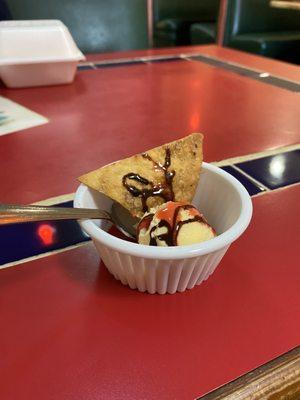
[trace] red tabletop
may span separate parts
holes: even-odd
[[[100,54],[93,54],[87,55],[87,62],[91,61],[92,62],[119,58],[120,59],[131,57],[146,57],[164,55],[189,54],[203,54],[220,60],[224,60],[233,63],[246,66],[263,72],[267,72],[277,76],[283,77],[287,79],[294,80],[299,82],[300,78],[300,74],[299,67],[282,61],[275,61],[272,59],[243,52],[232,49],[214,45],[205,45],[203,46],[192,46],[186,47],[166,48],[142,50],[138,50],[127,52],[119,52]]]
[[[300,219],[298,214],[290,224],[290,209],[296,209],[299,201],[300,187],[298,186],[254,198],[254,220],[243,236],[230,250],[212,277],[199,287],[181,294],[161,296],[143,294],[123,286],[108,273],[103,264],[99,266],[98,257],[92,245],[3,270],[0,281],[1,311],[1,375],[0,396],[5,400],[32,399],[165,399],[192,399],[264,363],[299,344],[299,266],[297,262]]]
[[[289,350],[299,344],[299,291],[298,244],[300,220],[299,203],[300,185],[294,184],[253,197],[254,215],[249,228],[230,249],[213,275],[203,284],[187,292],[164,296],[143,294],[122,285],[108,273],[91,243],[0,270],[0,398],[5,400],[34,399],[193,399],[239,376]],[[1,89],[1,94],[49,118],[48,124],[0,137],[0,197],[3,202],[31,202],[75,191],[77,175],[109,162],[183,136],[193,130],[205,133],[205,161],[214,161],[288,146],[299,142],[300,110],[299,94],[198,62],[173,61],[151,64],[142,64],[78,72],[75,82],[68,86],[15,90]],[[196,49],[184,48],[175,51],[205,53],[250,67],[264,63],[283,77],[292,76],[295,67],[229,50],[205,46]],[[143,53],[124,53],[122,57],[137,56]],[[164,52],[152,50],[153,55]]]
[[[300,105],[299,94],[269,85],[217,68],[198,62],[174,61],[144,65],[135,65],[79,72],[74,85],[17,90],[2,89],[2,94],[50,118],[50,123],[40,127],[1,137],[1,163],[0,176],[2,201],[19,202],[31,202],[74,191],[77,185],[76,177],[90,170],[113,161],[181,137],[191,132],[199,131],[205,134],[205,161],[215,161],[296,143],[299,139]],[[7,172],[13,173],[12,179],[6,180]]]

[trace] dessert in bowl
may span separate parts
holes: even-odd
[[[213,272],[230,246],[246,229],[252,217],[252,204],[248,192],[234,177],[216,166],[202,162],[202,135],[193,134],[179,141],[173,142],[147,152],[101,168],[79,178],[82,183],[77,190],[74,201],[74,207],[98,208],[110,211],[114,200],[121,204],[142,221],[150,215],[151,222],[155,213],[165,209],[171,201],[173,212],[172,216],[174,223],[168,224],[166,230],[157,232],[157,225],[149,230],[150,225],[142,226],[145,241],[132,242],[118,238],[108,232],[112,225],[106,221],[80,220],[82,227],[91,237],[105,265],[115,278],[134,289],[144,292],[165,294],[190,289],[207,279]],[[174,221],[174,214],[178,215],[187,204],[189,212]],[[179,243],[169,240],[180,235],[183,241]],[[190,203],[199,210],[198,214],[190,207]],[[169,178],[173,184],[171,188],[166,182]],[[195,243],[197,233],[200,241]],[[141,158],[144,165],[138,164]],[[190,223],[192,230],[186,228]],[[148,162],[152,167],[147,170]],[[189,235],[192,240],[186,239]]]

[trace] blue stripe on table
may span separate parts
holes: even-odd
[[[0,258],[0,265],[25,259],[29,257],[40,255],[49,252],[65,248],[78,243],[89,241],[89,237],[82,231],[77,221],[73,220],[63,220],[59,221],[47,221],[8,225],[6,226],[0,226],[0,241],[1,245]],[[258,187],[232,167],[228,166],[222,168],[237,178],[246,188],[251,195],[256,194],[261,191]],[[64,207],[73,207],[73,201],[54,205]]]
[[[79,64],[77,68],[79,71],[92,70],[95,68],[91,65],[81,65]]]
[[[160,63],[163,62],[180,61],[184,61],[183,60],[180,55],[177,55],[173,56],[164,56],[154,57],[148,56],[143,58],[143,57],[139,58],[114,60],[115,59],[109,60],[105,60],[92,63],[93,67],[98,69],[115,67],[130,66],[140,64]],[[80,64],[78,69],[83,69],[84,71],[84,68],[80,68]]]
[[[26,223],[0,226],[0,241],[1,245],[0,258],[0,265],[45,253],[51,251],[62,249],[66,247],[90,240],[86,234],[81,229],[77,221],[73,220],[66,220],[64,221],[47,221]],[[67,202],[55,205],[56,206],[69,207],[73,207],[73,202]]]
[[[185,60],[179,56],[174,56],[172,57],[160,58],[156,58],[150,59],[152,58],[144,59],[145,64],[146,63],[161,63],[165,62],[180,61],[187,61]]]
[[[221,168],[229,173],[241,182],[251,196],[252,196],[261,192],[264,191],[263,189],[259,187],[253,182],[241,173],[235,169],[231,166],[225,166]]]
[[[254,70],[245,66],[232,63],[209,56],[200,54],[184,55],[186,54],[178,54],[176,55],[164,55],[153,57],[146,56],[144,57],[120,60],[107,60],[91,63],[91,67],[78,65],[78,70],[87,70],[95,68],[97,69],[128,66],[139,64],[146,64],[167,62],[184,60],[187,61],[192,61],[201,62],[215,67],[224,69],[243,76],[274,86],[294,92],[300,92],[300,83],[272,75],[266,72]]]
[[[82,231],[77,221],[73,220],[60,221],[48,221],[0,226],[0,265],[39,255],[44,253],[61,249],[83,242],[90,240],[88,236]],[[245,162],[236,164],[236,166],[249,175],[250,179],[232,166],[225,166],[221,168],[226,171],[239,180],[247,190],[251,196],[258,194],[264,190],[251,180],[251,177],[260,182],[272,190],[280,187],[289,185],[300,181],[300,149],[288,152],[284,152],[279,154]],[[67,202],[54,205],[56,206],[69,207],[73,207],[73,202]]]
[[[116,62],[113,61],[113,60],[110,62],[98,62],[93,64],[97,69],[106,68],[118,67],[127,66],[131,66],[139,64],[143,64],[145,63],[141,60],[127,60]]]
[[[186,59],[202,62],[209,65],[231,71],[231,72],[268,84],[291,91],[296,92],[300,92],[300,83],[299,83],[282,78],[274,76],[268,73],[262,71],[258,71],[245,67],[241,65],[234,64],[227,61],[223,61],[215,58],[203,55],[194,55],[186,57],[188,58]]]
[[[300,182],[300,149],[295,150],[257,159],[244,162],[237,164],[239,168],[259,181],[269,188],[274,189],[290,185],[295,183]]]

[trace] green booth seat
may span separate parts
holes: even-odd
[[[172,19],[168,19],[160,21],[155,25],[154,35],[154,39],[155,47],[169,47],[182,45],[186,45],[190,44],[190,32],[189,34],[191,24],[195,21],[177,19],[173,18]]]
[[[147,17],[147,5],[145,0],[47,0],[6,0],[13,19],[19,20],[38,19],[59,19],[68,27],[79,48],[86,53],[91,53],[148,48]]]
[[[0,21],[7,20],[8,20],[12,19],[11,15],[5,0],[0,0]]]
[[[295,63],[300,63],[300,32],[279,32],[274,33],[256,34],[251,34],[237,35],[231,42],[231,47],[253,53],[262,55],[267,57],[274,58]]]
[[[207,25],[215,25],[217,19],[219,3],[219,0],[154,0],[154,43],[155,47],[163,47],[170,46],[187,45],[191,44],[190,29],[191,25],[195,23]],[[207,38],[207,43],[211,43],[211,38]]]
[[[270,7],[270,0],[228,0],[228,5],[224,35],[224,45],[226,46],[280,60],[296,63],[300,63],[300,13],[299,11]]]
[[[190,32],[191,44],[195,45],[197,44],[201,45],[202,44],[207,44],[216,42],[217,27],[217,23],[193,23],[190,28]]]

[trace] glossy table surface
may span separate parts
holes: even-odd
[[[31,202],[74,191],[77,185],[76,177],[99,166],[175,139],[191,132],[198,130],[205,133],[205,160],[209,162],[297,143],[299,139],[299,122],[300,108],[299,95],[292,92],[268,85],[198,62],[175,61],[80,71],[73,85],[19,90],[1,90],[3,95],[32,109],[50,119],[50,123],[24,132],[1,137],[1,165],[0,176],[2,201],[21,202]],[[14,174],[12,179],[6,179],[7,171]]]
[[[175,139],[194,131],[204,132],[205,138],[204,159],[209,162],[219,162],[252,189],[254,212],[253,219],[247,231],[230,249],[213,275],[203,284],[190,291],[164,296],[143,294],[122,285],[108,273],[91,243],[78,238],[79,246],[48,247],[45,240],[42,258],[17,260],[16,265],[4,264],[0,274],[0,398],[5,400],[32,399],[194,399],[289,350],[299,344],[299,281],[300,277],[298,248],[300,219],[299,206],[299,176],[300,98],[298,92],[262,82],[227,69],[225,65],[214,66],[200,60],[183,58],[95,68],[94,63],[115,58],[134,58],[173,54],[196,54],[226,63],[269,74],[283,80],[300,84],[299,67],[215,46],[152,50],[110,55],[95,55],[87,57],[92,69],[79,70],[73,85],[12,90],[1,87],[1,94],[49,118],[48,124],[0,137],[0,202],[34,202],[74,192],[77,186],[76,177],[96,167]],[[0,256],[6,252],[13,262],[14,248],[26,247],[27,236],[18,235],[4,243],[5,227],[0,227]]]

